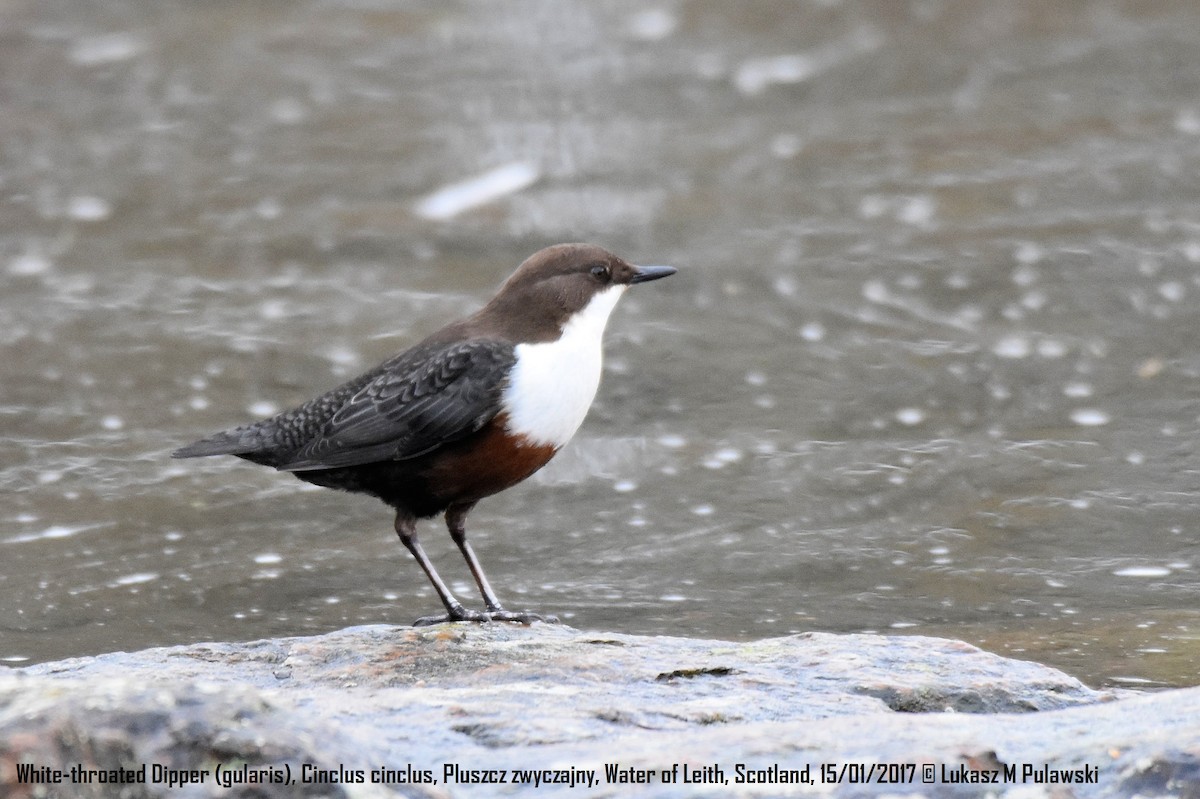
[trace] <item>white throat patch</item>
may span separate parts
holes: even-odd
[[[525,437],[535,444],[562,447],[570,440],[585,418],[599,384],[602,361],[602,337],[608,318],[627,286],[613,285],[594,295],[588,304],[567,322],[559,339],[552,342],[518,344],[515,348],[517,359],[502,398],[503,407],[508,417],[507,432]]]

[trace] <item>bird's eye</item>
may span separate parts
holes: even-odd
[[[606,282],[610,279],[609,269],[606,265],[596,264],[591,267],[590,274],[599,281]]]

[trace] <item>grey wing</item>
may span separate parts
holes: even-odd
[[[421,455],[479,430],[499,412],[503,385],[516,359],[511,344],[494,340],[457,343],[434,352],[425,352],[387,368],[360,389],[331,417],[322,430],[277,469],[292,471],[347,467],[390,460],[403,460]]]

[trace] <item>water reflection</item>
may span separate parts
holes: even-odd
[[[230,462],[171,463],[172,446],[312,396],[476,306],[524,256],[551,241],[593,239],[632,258],[681,265],[669,291],[627,301],[612,322],[602,395],[579,440],[532,484],[480,507],[476,547],[511,604],[555,611],[573,625],[653,633],[750,638],[809,629],[941,634],[1058,665],[1095,682],[1191,684],[1197,669],[1195,394],[1200,238],[1195,219],[1200,110],[1185,76],[1195,71],[1200,19],[1191,3],[1052,5],[1028,2],[815,3],[542,3],[520,18],[480,4],[170,6],[129,1],[79,15],[71,3],[12,3],[1,61],[0,415],[8,424],[0,445],[0,594],[9,613],[0,636],[0,658],[11,663],[165,643],[306,633],[358,622],[407,623],[437,603],[395,540],[385,508]],[[465,584],[449,541],[429,527],[424,540],[448,576]]]

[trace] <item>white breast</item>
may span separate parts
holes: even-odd
[[[567,323],[560,338],[552,342],[516,345],[517,359],[501,401],[508,417],[507,432],[524,436],[533,443],[562,447],[568,442],[582,423],[593,400],[600,380],[602,360],[602,337],[609,315],[627,286],[613,285],[593,297],[587,306]]]

